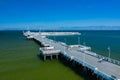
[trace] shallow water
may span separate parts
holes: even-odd
[[[42,61],[38,56],[40,54],[39,52],[39,48],[40,46],[38,44],[31,40],[27,40],[22,34],[22,31],[1,31],[0,34],[0,45],[1,43],[0,50],[0,80],[90,80],[84,78],[73,70],[70,67],[66,66],[58,60],[55,59],[51,60]],[[83,34],[79,36],[62,36],[48,37],[57,41],[61,41],[65,42],[65,38],[67,44],[78,44],[78,37],[80,37],[80,44],[86,43],[86,45],[91,46],[93,51],[99,54],[106,56],[108,56],[107,46],[111,46],[111,56],[112,58],[120,60],[120,32],[118,31],[79,31]]]
[[[0,80],[84,80],[84,78],[79,75],[72,70],[68,67],[67,67],[60,62],[60,61],[55,59],[51,60],[46,60],[45,62],[39,59],[41,58],[38,57],[39,53],[39,48],[40,46],[33,41],[31,40],[26,40],[26,39],[22,34],[22,32],[18,31],[1,31],[0,34],[0,45],[1,43],[0,50]]]

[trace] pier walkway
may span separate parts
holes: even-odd
[[[69,48],[68,45],[64,44],[63,43],[54,41],[45,37],[42,37],[39,35],[35,36],[33,36],[33,40],[34,39],[39,42],[42,43],[49,44],[49,46],[55,46],[53,47],[57,50],[60,50],[60,53],[64,55],[65,56],[66,56],[72,60],[73,60],[79,63],[80,64],[81,64],[90,69],[94,71],[94,73],[95,73],[103,78],[102,80],[104,79],[107,80],[120,80],[120,66],[104,60],[101,62],[99,62],[99,58],[93,56],[77,50],[76,48]]]

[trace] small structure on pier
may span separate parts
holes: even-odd
[[[44,43],[46,42],[41,42],[41,45],[45,47],[50,47],[50,44]]]
[[[26,37],[28,38],[26,39],[33,39],[33,36],[31,35]]]
[[[40,52],[43,56],[44,60],[46,60],[46,57],[49,56],[52,61],[53,56],[56,56],[56,59],[58,59],[58,56],[60,52],[60,50],[57,50],[53,47],[42,47],[44,48],[39,48]]]
[[[90,51],[91,49],[92,48],[87,46],[81,45],[69,45],[69,48],[78,48],[78,50],[83,51]]]

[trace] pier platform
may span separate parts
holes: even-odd
[[[45,50],[41,48],[40,49],[40,50],[44,56],[45,53],[45,55],[48,54],[52,54],[58,52],[57,56],[58,55],[60,54],[64,56],[73,62],[77,63],[89,69],[95,74],[100,77],[101,77],[100,80],[120,80],[120,61],[119,61],[105,57],[99,55],[95,53],[88,50],[88,46],[86,49],[79,50],[76,48],[69,48],[69,46],[60,42],[57,42],[52,40],[45,37],[43,37],[45,38],[41,37],[41,35],[36,35],[32,37],[37,41],[41,43],[43,42],[47,44],[49,44],[49,45],[54,47],[54,50],[50,51],[51,50]],[[100,62],[98,61],[102,58],[104,58],[102,62]]]
[[[55,48],[53,47],[46,47],[42,48],[39,48],[40,52],[43,56],[44,60],[46,60],[46,56],[49,56],[52,60],[53,56],[56,56],[56,59],[58,59],[58,55],[60,54],[60,50],[53,49]]]

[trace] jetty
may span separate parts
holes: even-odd
[[[55,33],[55,36],[68,35],[80,35],[80,33],[76,32],[61,32],[59,35],[59,32],[40,32],[42,33],[36,32],[25,32],[24,34],[27,38],[32,39],[33,39],[44,46],[45,47],[39,48],[40,53],[43,55],[43,59],[45,60],[47,59],[46,56],[49,56],[51,60],[52,58],[52,56],[56,56],[56,59],[59,59],[58,55],[59,56],[63,56],[68,62],[73,63],[80,66],[79,69],[81,69],[81,66],[85,68],[85,72],[86,71],[90,72],[91,75],[96,75],[99,79],[97,80],[120,80],[120,61],[112,59],[108,57],[105,57],[101,55],[95,53],[91,51],[91,47],[86,46],[82,45],[67,45],[66,43],[60,42],[59,42],[46,38],[46,36],[51,36],[49,35],[53,36]]]

